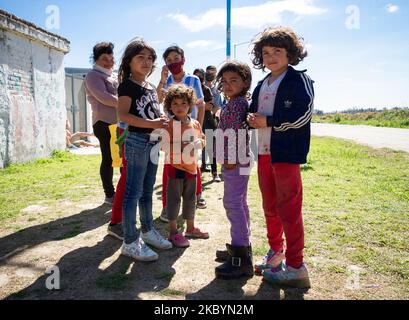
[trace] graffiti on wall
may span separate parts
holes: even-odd
[[[7,89],[11,96],[19,96],[23,100],[29,102],[33,101],[34,89],[31,71],[22,71],[10,70],[10,71],[7,77]]]

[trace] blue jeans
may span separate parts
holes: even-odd
[[[151,161],[153,160],[150,157],[152,148],[158,145],[156,142],[149,142],[149,135],[143,133],[129,132],[125,142],[125,158],[127,163],[126,178],[126,185],[122,207],[123,211],[123,224],[124,240],[126,244],[130,244],[138,239],[140,234],[136,227],[136,215],[137,207],[139,204],[139,212],[142,232],[149,232],[153,227],[152,203],[153,189],[155,183],[158,164]]]

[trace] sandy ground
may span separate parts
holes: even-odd
[[[197,212],[197,225],[210,233],[210,240],[192,240],[189,249],[176,249],[159,252],[159,260],[151,263],[136,262],[119,254],[121,242],[107,235],[106,231],[110,216],[109,206],[101,205],[104,196],[96,192],[80,202],[61,201],[51,206],[41,203],[34,203],[23,211],[15,220],[8,222],[0,228],[0,299],[275,299],[404,299],[402,286],[393,279],[365,271],[361,266],[351,266],[352,275],[328,271],[327,265],[335,261],[319,255],[306,257],[306,262],[310,272],[312,287],[308,292],[292,289],[277,289],[263,282],[261,277],[255,276],[250,279],[228,280],[215,279],[214,268],[219,264],[214,261],[216,249],[222,248],[229,239],[229,225],[224,212],[222,200],[223,183],[211,183],[210,174],[205,174],[203,179],[208,208]],[[166,236],[168,227],[158,219],[161,208],[161,170],[159,170],[155,189],[154,210],[155,226]],[[261,246],[265,239],[265,227],[256,223],[252,227],[253,246]],[[54,269],[47,273],[47,269],[58,265],[60,284],[60,290],[47,288],[47,283],[56,284],[52,277],[58,276]],[[251,215],[262,215],[261,208],[251,208]],[[259,254],[255,260],[263,258]],[[353,276],[359,273],[360,277]]]

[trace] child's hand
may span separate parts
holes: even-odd
[[[194,149],[199,150],[203,149],[203,143],[202,139],[197,139],[193,142],[194,148]]]
[[[155,119],[154,120],[150,120],[153,129],[158,129],[167,128],[169,124],[169,120],[166,118],[161,118],[163,117]]]
[[[165,83],[167,79],[169,74],[169,70],[167,66],[165,64],[162,68],[161,74],[161,78],[160,82],[163,83]]]
[[[247,116],[247,121],[250,126],[250,127],[255,128],[255,118],[254,113],[249,113]]]
[[[247,118],[248,122],[250,126],[256,129],[263,128],[267,127],[267,118],[261,114],[259,113],[255,113],[253,114],[249,114]]]

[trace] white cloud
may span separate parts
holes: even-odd
[[[282,23],[282,19],[281,15],[284,13],[293,13],[298,18],[304,15],[321,15],[328,10],[318,7],[313,4],[315,0],[281,0],[279,1],[269,1],[261,5],[232,8],[232,27],[252,29],[258,29],[267,24],[278,24]],[[181,26],[190,31],[195,32],[201,31],[213,27],[225,27],[226,19],[226,8],[219,9],[211,9],[200,15],[191,18],[184,14],[168,14],[167,17],[177,21]]]
[[[386,10],[390,13],[394,13],[398,11],[399,10],[399,6],[393,4],[389,4],[386,6]]]
[[[185,46],[192,49],[193,48],[208,48],[212,50],[217,50],[223,48],[224,48],[224,44],[223,44],[219,42],[208,40],[197,40],[188,43],[187,42]]]

